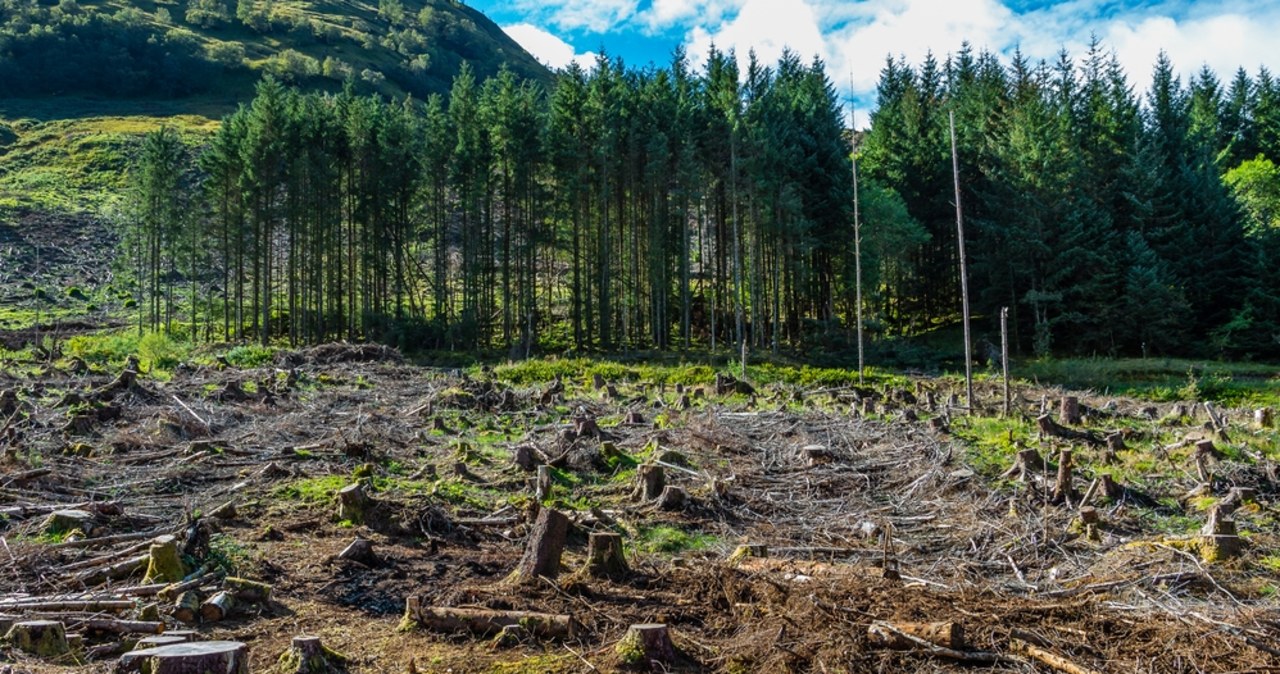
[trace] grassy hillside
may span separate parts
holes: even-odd
[[[378,0],[374,2],[335,0],[65,0],[53,5],[22,0],[0,0],[0,95],[7,97],[87,97],[165,99],[194,96],[226,102],[248,99],[253,85],[264,71],[305,87],[337,88],[350,81],[357,91],[421,97],[445,92],[462,63],[469,62],[481,78],[494,74],[504,63],[523,77],[547,81],[550,73],[481,13],[453,0]]]

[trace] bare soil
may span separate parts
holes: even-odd
[[[632,623],[668,624],[679,655],[670,672],[1053,672],[1015,646],[1025,641],[1087,672],[1280,672],[1280,627],[1274,566],[1276,461],[1243,445],[1233,458],[1216,459],[1209,498],[1246,486],[1257,495],[1233,515],[1244,537],[1241,556],[1205,562],[1194,529],[1204,516],[1185,495],[1200,483],[1185,447],[1160,448],[1159,432],[1206,438],[1205,416],[1163,422],[1171,407],[1085,396],[1086,433],[1129,428],[1126,454],[1159,454],[1148,480],[1095,500],[1102,524],[1080,526],[1078,502],[1095,477],[1102,446],[1048,437],[1032,446],[1051,461],[1067,446],[1078,451],[1073,500],[1053,502],[1054,468],[1022,482],[997,477],[973,462],[974,450],[952,435],[968,424],[962,410],[925,404],[926,392],[945,402],[949,384],[921,379],[911,390],[869,387],[806,391],[771,386],[754,395],[703,388],[682,393],[650,382],[615,382],[616,398],[584,381],[566,381],[564,392],[509,387],[493,378],[415,366],[383,347],[332,345],[288,354],[260,369],[182,366],[165,382],[141,372],[136,384],[115,386],[119,372],[69,370],[46,363],[35,376],[11,363],[0,369],[0,390],[15,392],[13,409],[0,416],[0,535],[0,614],[51,616],[64,621],[91,647],[123,640],[77,628],[88,616],[73,611],[21,609],[31,599],[127,598],[143,574],[105,582],[85,581],[86,559],[121,560],[146,537],[83,548],[42,528],[50,508],[78,506],[95,513],[91,539],[134,533],[180,535],[192,564],[273,584],[272,601],[249,606],[229,620],[195,626],[203,638],[246,641],[255,672],[272,671],[294,635],[317,634],[358,672],[549,672],[648,671],[624,662],[615,646]],[[431,605],[569,614],[583,627],[575,638],[498,647],[487,637],[427,632],[401,620],[409,596]],[[512,582],[537,507],[562,509],[574,522],[559,578]],[[966,662],[936,648],[887,649],[868,640],[868,627],[879,623],[956,622],[968,636],[960,656],[991,656],[991,663]],[[591,531],[617,531],[626,539],[630,575],[610,581],[580,573]],[[667,511],[635,498],[634,463],[656,463],[691,497],[683,509]],[[4,648],[4,671],[109,672],[118,655],[54,662]],[[509,460],[519,445],[531,445],[559,466],[551,494],[540,504],[533,499],[534,477]],[[333,491],[363,478],[379,513],[365,524],[339,520]],[[1016,414],[1033,426],[1042,404],[1060,391],[1019,390]],[[337,557],[357,536],[372,540],[378,560],[370,565]],[[1247,410],[1226,411],[1235,437],[1249,433]],[[745,543],[767,546],[766,557],[733,555]],[[231,500],[237,517],[219,520],[206,515]],[[600,425],[600,436],[574,433],[588,417]],[[162,602],[162,616],[169,630],[180,626]],[[104,616],[135,619],[137,609]]]

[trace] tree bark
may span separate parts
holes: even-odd
[[[118,673],[145,672],[149,674],[203,674],[207,672],[217,672],[221,674],[249,674],[249,649],[244,643],[229,641],[207,641],[182,643],[134,651],[121,656],[117,668]]]

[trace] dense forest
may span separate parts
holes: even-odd
[[[1080,63],[1031,64],[1020,56],[1005,66],[993,55],[965,49],[941,63],[886,62],[870,131],[851,134],[824,65],[788,54],[771,66],[752,58],[742,73],[733,54],[714,52],[696,72],[680,53],[667,68],[634,69],[603,55],[590,71],[571,65],[549,90],[506,71],[483,82],[465,67],[448,94],[419,101],[301,92],[267,77],[253,101],[228,118],[205,148],[187,148],[168,130],[144,141],[125,222],[129,265],[138,274],[142,327],[192,326],[198,339],[381,340],[412,348],[497,348],[516,355],[544,349],[847,349],[858,303],[855,250],[861,248],[864,310],[875,338],[918,334],[958,322],[959,282],[948,113],[955,112],[976,320],[990,325],[1002,306],[1010,307],[1017,349],[1024,353],[1171,354],[1275,357],[1279,352],[1280,193],[1278,84],[1264,71],[1222,86],[1207,69],[1185,87],[1162,57],[1149,92],[1139,97],[1118,64],[1095,46]],[[853,146],[858,158],[861,247],[854,244]]]
[[[262,72],[305,88],[338,90],[347,82],[365,92],[423,97],[446,92],[464,60],[485,77],[495,75],[504,64],[525,78],[549,81],[549,72],[484,15],[455,0],[380,0],[370,3],[347,1],[265,0],[0,0],[0,96],[80,95],[163,98],[196,94],[229,95],[240,100],[252,96],[252,86]]]

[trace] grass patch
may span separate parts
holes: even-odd
[[[652,554],[677,554],[704,550],[720,542],[716,537],[700,532],[691,532],[669,526],[656,526],[648,528],[641,529],[639,535],[633,542],[633,547],[637,552]]]
[[[276,497],[309,505],[316,505],[330,502],[334,499],[337,491],[351,483],[351,478],[341,475],[328,475],[301,479],[276,488],[273,493]]]

